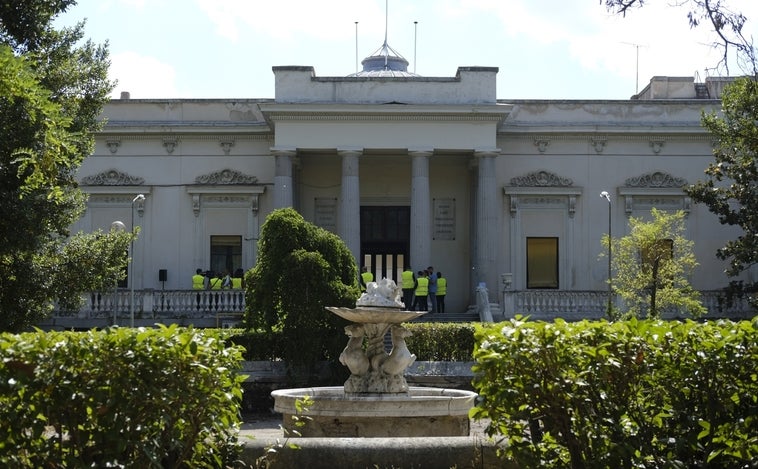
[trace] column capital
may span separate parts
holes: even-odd
[[[359,147],[337,147],[337,154],[342,157],[351,156],[362,156],[364,152],[364,149]]]
[[[434,149],[430,147],[420,147],[416,148],[408,148],[408,155],[415,157],[430,157],[434,154]]]
[[[479,158],[496,157],[501,154],[501,150],[498,148],[490,148],[484,149],[474,149],[474,157]]]
[[[297,155],[297,149],[294,147],[270,147],[270,153],[275,156],[286,156],[293,157]]]

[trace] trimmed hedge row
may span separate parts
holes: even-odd
[[[42,332],[0,335],[0,443],[0,467],[224,467],[233,463],[241,450],[237,440],[240,421],[239,406],[242,397],[240,369],[241,348],[227,346],[217,333],[169,326],[156,329],[112,329],[86,332]]]
[[[416,355],[418,361],[471,361],[473,356],[475,327],[473,323],[412,323],[403,324],[413,335],[405,339],[411,352]],[[245,348],[244,359],[250,361],[281,360],[283,355],[283,335],[279,332],[257,331],[246,331],[238,330],[226,340],[231,344],[241,345]],[[344,343],[347,344],[347,336]]]
[[[474,386],[482,399],[472,413],[473,418],[492,418],[488,433],[502,436],[501,456],[520,467],[575,468],[755,468],[758,463],[758,320],[737,322],[724,321],[703,323],[650,320],[631,320],[623,322],[527,322],[518,317],[511,321],[478,329]]]

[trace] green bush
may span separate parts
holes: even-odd
[[[758,329],[750,321],[705,323],[650,320],[632,320],[624,322],[526,322],[517,318],[508,322],[479,329],[476,334],[477,343],[474,386],[480,395],[480,402],[471,415],[492,418],[488,433],[503,435],[502,456],[522,467],[577,468],[746,468],[758,466],[758,375],[755,365],[758,361]]]
[[[472,361],[475,342],[475,327],[473,323],[406,323],[402,325],[413,334],[405,339],[409,350],[416,355],[418,361]]]
[[[417,361],[473,361],[475,327],[473,323],[414,323],[403,324],[413,335],[405,339],[411,352],[417,356]],[[251,361],[282,360],[285,338],[281,332],[275,331],[252,330],[250,331],[238,331],[227,339],[230,344],[240,345],[245,348],[244,359]],[[347,337],[343,336],[340,343],[343,348],[347,343]]]
[[[239,404],[242,398],[240,368],[241,348],[227,346],[216,332],[170,327],[156,329],[110,329],[83,333],[65,332],[0,334],[0,422],[0,466],[9,467],[222,467],[234,462],[238,455]]]

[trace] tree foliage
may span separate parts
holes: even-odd
[[[97,268],[88,270],[94,278],[76,277],[63,269],[75,264],[67,257],[75,248],[64,249],[69,237],[68,228],[83,214],[86,198],[77,186],[75,174],[82,161],[94,148],[94,134],[101,126],[98,117],[113,85],[107,79],[108,60],[107,47],[83,41],[83,23],[57,31],[52,25],[53,20],[75,2],[62,0],[31,0],[0,3],[0,136],[0,217],[0,330],[18,331],[39,320],[50,310],[52,302],[63,292],[67,303],[72,301],[76,294],[94,284],[115,282],[114,273],[121,274],[125,262],[123,246],[130,234],[118,233],[102,238],[101,234],[82,235],[78,243],[90,249],[78,249],[79,261]],[[97,239],[114,241],[108,245],[98,244]],[[117,259],[118,265],[105,265]]]
[[[731,51],[735,51],[739,68],[749,74],[754,76],[758,74],[758,63],[756,59],[756,53],[751,36],[745,34],[743,30],[748,18],[740,12],[734,11],[724,2],[720,0],[678,0],[673,6],[684,8],[690,27],[695,28],[705,24],[713,28],[718,39],[712,43],[713,47],[721,50],[721,58],[714,68],[718,70],[722,70],[729,76],[729,55]],[[610,12],[624,16],[632,9],[643,7],[647,0],[600,0]]]
[[[702,122],[715,138],[714,161],[704,170],[708,178],[689,187],[687,191],[694,201],[706,204],[711,212],[717,215],[722,224],[740,227],[743,232],[736,240],[731,240],[716,252],[720,259],[731,261],[727,273],[731,277],[736,277],[748,270],[758,262],[758,167],[756,159],[758,155],[758,81],[742,77],[726,88],[722,97],[722,111],[703,115]],[[758,284],[735,279],[730,285],[735,293],[748,292],[752,304],[758,307],[758,301],[754,294]]]
[[[612,240],[611,252],[613,269],[615,273],[611,281],[614,292],[623,300],[626,314],[636,317],[644,315],[653,318],[659,317],[661,312],[669,308],[679,311],[685,311],[695,317],[705,314],[706,310],[699,301],[699,293],[689,284],[688,277],[698,264],[693,253],[694,242],[685,238],[685,212],[668,213],[652,208],[652,221],[645,221],[641,218],[631,217],[629,221],[630,233],[623,237]],[[602,242],[607,249],[608,243],[607,235]]]
[[[273,210],[262,227],[258,245],[259,255],[255,267],[246,274],[246,321],[249,326],[269,330],[282,330],[285,345],[284,358],[290,365],[311,367],[318,360],[337,360],[345,342],[344,328],[345,322],[335,315],[325,310],[325,306],[339,306],[354,307],[360,293],[357,281],[357,269],[352,254],[342,240],[334,234],[307,222],[293,208]]]

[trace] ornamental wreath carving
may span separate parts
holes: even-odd
[[[677,178],[668,173],[657,171],[652,173],[644,174],[639,176],[626,179],[625,184],[626,187],[655,188],[678,188],[687,185],[686,179],[682,178]]]
[[[98,174],[84,177],[81,181],[81,184],[95,186],[115,186],[136,185],[140,185],[144,184],[144,178],[132,176],[126,173],[113,169]]]
[[[195,182],[197,184],[233,185],[240,185],[255,184],[257,181],[257,177],[246,175],[235,170],[227,169],[196,177]]]
[[[553,173],[544,170],[540,170],[526,174],[522,176],[512,178],[510,181],[511,186],[524,187],[569,187],[573,185],[572,179],[560,177]]]

